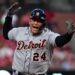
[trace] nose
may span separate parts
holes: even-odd
[[[35,21],[34,20],[34,24],[37,24],[39,22]]]

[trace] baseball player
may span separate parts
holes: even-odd
[[[55,33],[51,31],[45,27],[46,23],[46,16],[44,10],[40,9],[36,9],[32,10],[30,17],[29,26],[30,27],[22,27],[12,28],[12,13],[13,7],[14,7],[18,4],[16,3],[14,4],[10,7],[7,15],[5,21],[3,28],[3,35],[5,39],[9,40],[13,40],[17,41],[17,45],[16,49],[14,53],[14,55],[12,67],[13,71],[13,75],[48,75],[46,74],[49,68],[49,66],[50,64],[53,51],[53,49],[56,45],[58,47],[62,47],[62,46],[70,41],[72,36],[74,32],[74,28],[70,28],[70,32],[68,32],[62,35],[60,35],[57,33]]]

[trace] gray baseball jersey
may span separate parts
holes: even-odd
[[[14,53],[14,57],[12,67],[14,69],[21,72],[27,72],[31,73],[40,74],[44,73],[48,70],[50,63],[51,56],[53,48],[53,47],[55,44],[55,38],[60,35],[51,31],[46,28],[43,29],[41,34],[37,36],[33,36],[33,33],[32,35],[30,27],[19,27],[17,28],[13,28],[13,29],[9,31],[8,36],[10,40],[15,40],[17,41],[17,45],[16,49]]]

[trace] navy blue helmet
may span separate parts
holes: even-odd
[[[36,19],[36,18],[42,21],[45,21],[46,17],[44,10],[38,8],[33,10],[32,10],[30,18],[32,19]]]

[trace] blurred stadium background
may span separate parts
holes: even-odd
[[[2,74],[3,70],[5,70],[9,72],[10,74],[12,71],[11,67],[12,61],[13,56],[16,43],[15,41],[11,41],[7,40],[4,39],[2,34],[3,24],[5,20],[6,12],[9,6],[15,2],[18,1],[22,7],[23,8],[19,11],[14,14],[16,15],[13,15],[13,27],[24,26],[28,26],[29,17],[30,13],[31,10],[35,8],[41,8],[45,10],[47,17],[46,16],[47,23],[47,27],[55,32],[60,33],[58,34],[62,34],[66,32],[67,32],[66,26],[65,25],[65,21],[68,20],[72,20],[74,25],[75,23],[75,0],[0,0],[0,75],[11,75],[9,74]],[[75,35],[74,35],[71,41],[63,47],[61,48],[54,48],[54,51],[51,64],[50,66],[50,70],[48,71],[48,75],[75,75]]]

